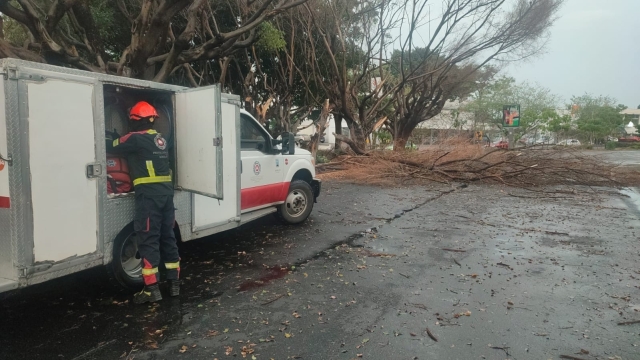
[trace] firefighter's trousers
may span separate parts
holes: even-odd
[[[143,262],[142,273],[145,285],[153,285],[159,281],[158,268],[162,260],[167,270],[166,275],[167,280],[178,280],[180,271],[179,256],[176,240],[173,229],[175,221],[175,210],[173,200],[173,195],[156,195],[136,194],[135,203],[136,213],[134,223],[134,228],[138,236],[138,250]]]

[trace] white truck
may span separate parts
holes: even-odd
[[[175,188],[176,232],[180,241],[188,241],[237,227],[252,220],[274,213],[287,223],[301,223],[308,217],[320,192],[320,181],[315,179],[315,165],[309,152],[295,147],[292,133],[286,133],[277,141],[248,113],[242,110],[239,95],[222,94],[218,85],[194,89],[3,58],[0,62],[0,199],[0,292],[27,286],[93,267],[105,266],[118,284],[133,289],[142,286],[141,265],[132,224],[134,212],[134,194],[108,194],[107,155],[105,151],[106,131],[116,130],[121,135],[128,132],[126,111],[137,101],[144,100],[153,104],[161,113],[155,127],[168,141]]]

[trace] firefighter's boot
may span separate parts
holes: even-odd
[[[141,292],[135,294],[133,300],[135,304],[143,304],[149,302],[156,302],[162,300],[162,296],[158,285],[157,283],[152,285],[146,285]]]
[[[169,293],[171,297],[174,297],[179,296],[180,292],[180,280],[169,280]]]

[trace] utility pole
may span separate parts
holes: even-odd
[[[513,128],[509,128],[508,131],[508,147],[510,150],[515,148],[514,139],[514,133]]]

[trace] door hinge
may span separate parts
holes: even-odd
[[[225,103],[232,104],[230,105],[242,106],[242,104],[240,100],[231,99],[227,98],[223,98],[221,101]]]
[[[102,167],[102,165],[98,163],[94,163],[92,164],[88,164],[86,168],[86,174],[88,178],[93,178],[101,176],[103,172]]]
[[[213,138],[213,146],[218,146],[222,147],[223,142],[222,141],[222,137],[215,137],[217,138]]]
[[[17,68],[15,67],[6,67],[2,73],[5,80],[15,80],[19,79],[19,72]]]
[[[20,69],[16,67],[7,67],[1,74],[3,75],[5,80],[29,80],[36,81],[40,82],[45,81],[45,77],[43,75],[31,74],[20,71]]]

